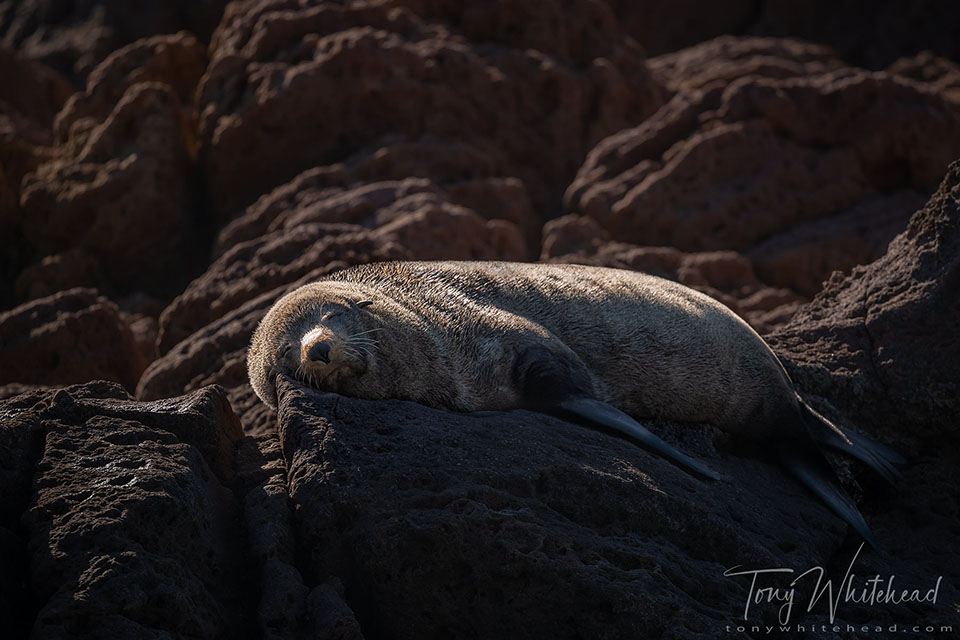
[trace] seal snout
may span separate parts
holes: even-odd
[[[317,362],[330,363],[330,346],[329,342],[323,341],[316,341],[311,345],[307,351],[307,356],[310,361]]]

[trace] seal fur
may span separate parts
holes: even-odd
[[[768,442],[785,467],[870,541],[869,530],[852,501],[843,492],[814,442],[830,446],[862,459],[891,480],[900,456],[859,435],[854,440],[802,402],[779,359],[756,332],[720,302],[677,283],[637,272],[586,266],[487,262],[393,262],[352,267],[284,295],[265,316],[254,335],[248,357],[250,380],[261,400],[276,407],[275,378],[281,372],[319,389],[365,399],[403,399],[461,412],[532,408],[619,433],[708,478],[716,475],[647,431],[633,418],[659,418],[682,422],[708,422],[730,433]]]

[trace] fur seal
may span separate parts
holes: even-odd
[[[248,371],[253,388],[263,401],[276,408],[275,379],[282,372],[318,389],[365,399],[406,399],[437,408],[466,412],[529,408],[616,433],[700,475],[715,479],[718,475],[646,430],[634,418],[658,418],[682,422],[708,422],[726,431],[763,442],[784,467],[873,545],[869,529],[852,500],[845,494],[817,445],[827,445],[861,459],[893,483],[902,457],[853,431],[843,431],[803,402],[777,356],[754,330],[720,302],[675,282],[632,271],[576,265],[446,261],[378,263],[352,267],[299,288],[279,299],[257,326],[248,355]]]

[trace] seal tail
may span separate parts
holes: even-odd
[[[877,549],[872,533],[853,501],[840,486],[832,469],[814,443],[805,438],[794,438],[780,439],[775,446],[776,454],[785,469],[821,500],[833,512],[852,527],[872,548]]]
[[[819,443],[847,454],[865,463],[890,484],[895,485],[902,475],[895,466],[904,464],[906,460],[899,454],[885,446],[851,430],[842,430],[828,419],[798,398],[803,419],[812,438]]]
[[[571,418],[599,429],[613,432],[685,469],[712,480],[717,480],[721,477],[701,463],[681,452],[649,431],[630,416],[609,404],[586,396],[572,396],[561,400],[549,411],[563,418]]]

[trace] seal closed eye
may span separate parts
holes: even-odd
[[[366,399],[407,399],[434,407],[466,412],[530,408],[618,434],[701,476],[716,479],[715,473],[646,430],[636,418],[657,418],[681,422],[708,422],[731,433],[761,442],[793,475],[872,544],[869,529],[852,500],[845,494],[817,445],[826,445],[861,459],[892,483],[903,458],[871,440],[833,425],[801,400],[781,363],[758,334],[719,302],[674,282],[635,272],[584,266],[485,262],[397,262],[355,266],[298,289],[279,299],[257,327],[247,358],[251,383],[261,399],[276,407],[276,375],[281,372],[318,389]]]

